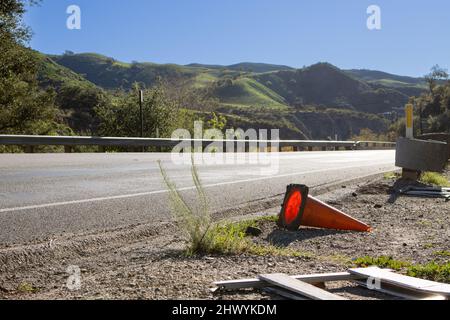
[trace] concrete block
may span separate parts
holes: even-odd
[[[445,142],[447,143],[448,153],[448,157],[450,160],[450,133],[432,133],[428,134],[425,134],[418,137],[418,139],[423,140],[432,140]]]
[[[416,139],[399,138],[397,142],[396,153],[396,166],[412,170],[437,172],[442,171],[446,164],[448,159],[448,147],[446,142],[418,140]]]

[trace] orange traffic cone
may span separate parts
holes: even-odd
[[[368,232],[372,229],[367,225],[355,219],[341,211],[313,197],[308,195],[309,191],[308,187],[304,185],[288,185],[287,190],[278,222],[279,226],[294,231],[298,229],[300,225],[314,227],[341,230],[348,230],[364,232]]]

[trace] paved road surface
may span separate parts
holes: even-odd
[[[169,154],[102,154],[0,154],[0,245],[29,241],[36,239],[49,238],[62,233],[72,233],[101,230],[154,221],[167,221],[170,217],[167,193],[156,161],[161,160],[169,175],[183,191],[187,198],[194,202],[195,196],[189,166],[173,164]],[[236,164],[232,165],[198,165],[200,176],[210,198],[213,211],[221,211],[283,194],[288,183],[302,183],[314,187],[388,171],[394,169],[394,150],[383,151],[354,151],[287,153],[279,153],[279,171],[269,175],[262,175],[262,166],[267,169],[267,165]]]

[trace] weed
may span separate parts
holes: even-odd
[[[310,258],[313,256],[309,253],[301,252],[288,248],[280,247],[272,245],[266,245],[264,246],[253,243],[251,239],[246,234],[247,227],[258,227],[259,223],[267,221],[272,222],[276,222],[276,217],[271,216],[269,217],[265,217],[238,222],[229,222],[216,225],[208,231],[208,237],[210,240],[208,244],[207,253],[214,254],[248,254],[260,256],[280,256],[299,257]]]
[[[428,249],[430,249],[434,247],[435,245],[432,243],[427,243],[423,245],[423,248]]]
[[[400,176],[400,174],[396,172],[388,172],[390,173],[386,173],[384,174],[384,178],[385,180],[389,180],[398,179]]]
[[[189,206],[180,193],[175,185],[169,178],[166,172],[163,168],[160,161],[158,162],[161,173],[169,191],[173,215],[178,225],[188,237],[189,243],[186,253],[187,255],[210,254],[239,254],[246,253],[256,255],[272,255],[302,257],[308,257],[308,253],[303,253],[287,248],[282,248],[270,245],[268,246],[263,246],[255,244],[246,236],[246,231],[249,226],[256,227],[259,222],[267,221],[274,222],[277,220],[277,216],[272,216],[239,222],[213,223],[208,205],[207,198],[201,184],[194,162],[192,166],[191,172],[197,192],[198,198],[200,205],[195,207]]]
[[[197,193],[199,205],[194,207],[189,206],[182,196],[173,182],[169,178],[166,172],[163,168],[159,160],[158,163],[161,173],[169,191],[170,200],[174,217],[179,226],[189,237],[189,244],[188,252],[193,254],[202,252],[207,250],[210,245],[211,240],[209,231],[212,225],[212,220],[206,196],[201,184],[197,170],[192,160],[191,173]]]
[[[381,268],[389,268],[398,271],[402,270],[409,276],[440,282],[450,283],[450,262],[440,264],[436,262],[432,262],[425,264],[412,264],[406,261],[396,260],[391,257],[382,256],[380,257],[375,257],[365,256],[354,260],[353,264],[359,267],[377,266]],[[443,251],[445,255],[450,253]]]
[[[386,256],[374,257],[366,256],[364,257],[358,258],[353,261],[354,264],[359,267],[362,267],[377,266],[381,268],[387,268],[395,270],[400,270],[405,267],[407,267],[410,265],[408,262],[392,259],[394,258]]]
[[[437,251],[433,253],[434,255],[446,258],[450,258],[450,251]]]
[[[38,291],[32,284],[26,282],[22,282],[18,287],[17,291],[24,293],[34,293]]]
[[[450,187],[450,182],[446,177],[441,174],[433,172],[426,172],[422,174],[420,181],[427,184],[430,184],[442,187]]]
[[[450,262],[443,264],[439,264],[435,262],[433,262],[423,265],[414,265],[409,267],[407,271],[407,275],[424,279],[446,283],[450,283]]]

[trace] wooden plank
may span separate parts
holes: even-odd
[[[276,286],[296,293],[315,300],[347,300],[340,296],[331,293],[322,289],[316,287],[310,284],[290,277],[284,274],[267,274],[265,275],[259,275],[258,277],[259,279],[272,284]]]
[[[381,269],[377,267],[372,267],[368,268],[363,268],[351,269],[348,271],[352,274],[380,279],[381,283],[388,283],[400,287],[415,291],[435,294],[450,297],[450,285],[436,282],[402,275],[392,272]]]
[[[353,275],[348,272],[341,272],[337,273],[312,274],[308,275],[296,275],[291,277],[294,279],[300,280],[308,283],[314,283],[336,281],[347,281],[360,279],[364,279],[366,277],[362,276]],[[222,289],[229,290],[241,289],[252,288],[262,288],[268,285],[264,282],[257,278],[251,278],[249,279],[245,279],[222,281],[214,282],[214,285]]]
[[[308,299],[304,297],[294,293],[290,291],[285,290],[281,288],[275,287],[266,287],[262,290],[270,294],[275,294],[279,296],[287,299],[292,300],[303,301]]]

